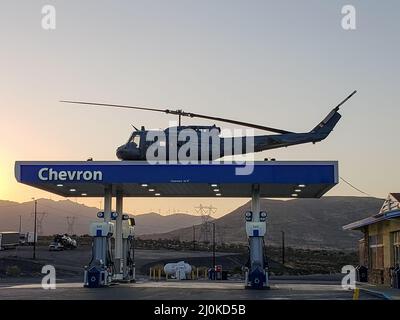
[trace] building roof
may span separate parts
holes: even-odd
[[[361,229],[366,226],[374,224],[380,222],[392,219],[399,218],[400,216],[400,210],[396,210],[394,211],[390,211],[383,214],[370,217],[360,220],[354,222],[346,225],[342,227],[345,230],[357,230]]]
[[[378,214],[376,215],[380,215],[386,212],[388,212],[396,210],[400,210],[400,200],[399,202],[400,197],[400,193],[389,193],[382,206]]]
[[[400,202],[400,193],[390,193],[391,196],[399,202]]]
[[[15,162],[15,175],[18,182],[56,194],[66,197],[102,197],[106,186],[111,187],[113,195],[119,192],[128,197],[251,197],[253,184],[259,184],[261,197],[289,198],[296,194],[300,198],[317,198],[321,196],[338,183],[338,163],[334,161],[266,161],[254,162],[254,169],[249,171],[244,167],[252,163],[240,164],[230,163],[188,164],[151,164],[147,162],[131,161],[112,161],[104,162],[98,161],[72,162],[39,162]]]

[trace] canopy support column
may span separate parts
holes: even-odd
[[[246,232],[249,239],[249,262],[247,267],[245,281],[246,281],[245,288],[260,289],[269,288],[268,279],[267,261],[266,259],[264,247],[264,238],[266,231],[266,214],[260,210],[260,186],[257,184],[253,184],[252,189],[251,211],[246,214]]]
[[[116,270],[116,272],[114,276],[114,280],[122,280],[124,275],[124,267],[126,263],[123,258],[123,229],[122,225],[123,213],[123,196],[121,192],[117,192],[116,197],[116,209],[117,215],[115,223],[115,252],[114,263]]]

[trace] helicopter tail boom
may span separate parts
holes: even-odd
[[[341,116],[338,112],[340,107],[352,97],[357,91],[355,89],[352,93],[343,100],[334,108],[331,111],[316,127],[311,130],[311,133],[323,134],[328,135],[333,129],[338,122],[340,120]]]
[[[329,134],[331,132],[338,122],[340,120],[341,116],[336,109],[333,109],[316,127],[311,130],[311,133],[325,134]]]

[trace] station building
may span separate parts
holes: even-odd
[[[359,264],[368,268],[368,281],[375,284],[391,285],[391,270],[400,264],[400,193],[390,193],[385,200],[379,212],[373,216],[348,224],[342,228],[346,230],[358,230],[363,232],[363,236],[359,241]]]

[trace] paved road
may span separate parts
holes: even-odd
[[[47,247],[41,246],[37,248],[36,254],[37,262],[43,264],[49,264],[53,265],[58,269],[69,270],[75,272],[83,273],[83,267],[89,263],[91,256],[91,247],[87,246],[78,247],[77,249],[57,252],[49,251]],[[135,256],[136,272],[139,273],[143,267],[151,263],[156,263],[159,261],[167,261],[174,262],[187,259],[188,257],[192,258],[197,258],[207,266],[211,261],[212,253],[204,251],[178,251],[161,249],[163,250],[149,250],[135,249]],[[0,251],[0,259],[4,257],[15,257],[26,259],[32,259],[32,247],[20,247],[16,250],[10,250]],[[232,253],[216,252],[216,257],[236,256],[238,254]]]
[[[292,283],[275,281],[271,281],[271,290],[244,290],[242,282],[226,281],[220,282],[198,281],[183,281],[179,282],[171,281],[166,281],[154,282],[145,280],[141,280],[133,284],[121,284],[105,288],[93,289],[83,288],[81,283],[77,282],[73,282],[58,284],[56,290],[43,290],[36,279],[36,283],[30,284],[7,284],[3,283],[0,287],[0,300],[7,299],[65,299],[69,300],[86,299],[90,299],[100,300],[104,299],[127,300],[136,300],[143,299],[152,300],[156,299],[165,300],[186,300],[190,299],[209,300],[232,300],[236,299],[243,300],[287,299],[308,300],[312,299],[325,300],[352,300],[352,292],[344,290],[339,285],[334,282],[321,284],[317,282],[303,283]],[[377,297],[361,292],[360,299],[377,299]]]

